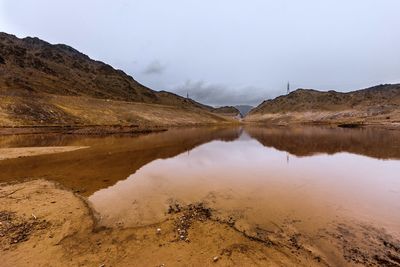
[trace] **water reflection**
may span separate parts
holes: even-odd
[[[340,216],[344,216],[376,223],[396,232],[400,231],[400,162],[396,160],[383,161],[372,158],[348,153],[327,154],[304,157],[298,157],[261,144],[267,142],[279,146],[286,142],[291,154],[306,155],[323,152],[324,147],[330,153],[347,148],[356,151],[373,153],[379,149],[367,149],[366,141],[371,141],[364,132],[356,132],[363,134],[355,146],[346,147],[346,137],[356,138],[354,134],[338,137],[336,133],[328,134],[327,130],[306,132],[298,130],[287,133],[252,128],[248,129],[232,142],[214,141],[198,146],[190,151],[167,159],[157,159],[139,169],[136,173],[108,188],[97,191],[88,198],[102,217],[101,224],[108,226],[123,225],[127,227],[151,224],[165,219],[169,204],[177,202],[183,204],[203,202],[214,209],[222,217],[234,217],[238,227],[251,231],[255,227],[261,227],[270,231],[274,231],[287,220],[298,220],[303,228],[310,231]],[[306,140],[316,133],[320,133],[311,148],[291,148],[301,144],[301,140]],[[388,151],[393,155],[393,150],[388,147]],[[333,148],[334,144],[338,144],[339,148]],[[367,145],[379,143],[372,142]]]
[[[199,145],[214,140],[223,140],[227,141],[236,139],[240,134],[241,128],[192,128],[171,130],[166,132],[137,136],[110,136],[104,137],[61,135],[34,135],[4,136],[0,138],[0,147],[47,146],[89,146],[90,148],[83,150],[66,153],[39,156],[0,161],[0,181],[9,181],[42,178],[56,181],[84,195],[89,195],[98,190],[113,185],[118,181],[127,177],[146,164],[156,159],[173,157],[183,152],[187,152]]]
[[[342,152],[347,152],[382,159],[400,159],[400,135],[399,131],[366,128],[354,129],[346,129],[335,127],[293,127],[289,128],[285,127],[266,128],[254,127],[246,127],[246,132],[253,138],[257,140],[265,146],[274,148],[281,151],[286,151],[291,154],[298,156],[308,156],[320,153],[332,154]]]
[[[124,180],[142,167],[158,159],[167,159],[183,153],[191,155],[191,150],[201,145],[216,140],[242,142],[252,141],[261,143],[267,148],[271,147],[285,152],[282,156],[282,161],[292,166],[294,156],[308,156],[321,153],[332,154],[342,152],[353,153],[381,159],[400,159],[400,133],[396,131],[369,129],[349,129],[310,127],[287,128],[283,127],[271,128],[246,127],[244,130],[240,128],[227,128],[213,127],[204,128],[173,129],[165,132],[139,136],[112,136],[104,137],[61,135],[36,135],[4,136],[0,137],[0,147],[49,146],[90,146],[89,149],[59,154],[38,156],[0,161],[0,181],[8,181],[41,178],[50,179],[60,183],[87,196],[91,195],[100,189],[110,187],[120,180]]]
[[[90,146],[88,149],[65,153],[4,160],[0,161],[0,181],[6,181],[42,178],[56,181],[86,196],[101,217],[99,224],[111,227],[135,227],[159,222],[167,218],[166,213],[170,204],[203,203],[212,209],[213,216],[230,222],[239,231],[259,240],[275,242],[280,247],[293,248],[297,241],[308,250],[316,251],[338,265],[336,259],[350,243],[357,249],[351,255],[364,255],[358,252],[366,240],[372,241],[371,256],[375,255],[377,246],[387,254],[388,248],[384,245],[389,239],[385,231],[400,239],[400,132],[371,129],[347,129],[312,127],[245,128],[203,128],[175,129],[165,132],[139,136],[112,136],[104,137],[61,135],[33,135],[0,137],[0,147],[49,146]]]

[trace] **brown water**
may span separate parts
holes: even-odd
[[[13,136],[0,138],[0,147],[46,146],[75,145],[91,147],[80,151],[0,161],[0,181],[22,180],[28,178],[42,178],[54,180],[85,195],[101,217],[99,224],[111,227],[132,227],[152,224],[166,219],[169,206],[176,203],[183,205],[193,203],[203,203],[213,209],[214,214],[222,220],[234,221],[237,228],[249,233],[260,230],[273,232],[290,223],[303,231],[311,233],[333,222],[349,222],[366,223],[384,228],[395,236],[400,235],[400,132],[366,129],[312,128],[250,128],[220,128],[176,129],[165,132],[133,137],[128,136],[90,137],[50,135],[44,136]]]

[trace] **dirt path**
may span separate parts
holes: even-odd
[[[212,210],[199,203],[183,207],[178,204],[171,206],[166,211],[169,215],[167,220],[154,225],[137,228],[118,228],[109,229],[96,227],[96,215],[83,198],[50,182],[42,180],[37,180],[17,184],[3,185],[0,190],[0,259],[3,266],[226,266],[350,266],[377,265],[400,266],[400,243],[381,231],[371,227],[357,225],[333,224],[331,228],[324,229],[317,240],[310,240],[292,226],[282,226],[280,231],[273,233],[266,233],[259,229],[255,229],[254,233],[242,232],[235,227],[235,222],[215,217]],[[327,255],[314,248],[323,243],[331,245],[332,255]]]

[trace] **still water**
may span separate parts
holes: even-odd
[[[237,228],[249,232],[259,229],[266,231],[275,231],[289,222],[296,222],[296,227],[310,233],[334,221],[344,221],[373,224],[385,229],[396,237],[400,235],[400,132],[394,131],[367,129],[311,128],[266,128],[247,127],[243,128],[203,128],[177,129],[140,136],[120,136],[98,137],[47,135],[1,137],[0,147],[83,145],[90,148],[77,151],[0,161],[0,181],[5,181],[42,178],[56,181],[87,197],[91,205],[99,215],[99,224],[108,227],[134,227],[152,224],[165,220],[170,205],[178,204],[203,203],[212,209],[215,215],[223,220],[235,222]]]

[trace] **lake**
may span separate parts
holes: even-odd
[[[275,241],[280,238],[276,233],[290,231],[294,229],[318,249],[329,251],[329,245],[315,240],[320,236],[328,235],[340,225],[345,225],[358,232],[380,229],[396,238],[400,237],[400,133],[396,131],[371,129],[348,129],[324,127],[277,127],[269,128],[253,127],[181,128],[138,136],[108,136],[38,135],[4,136],[0,138],[0,147],[63,146],[88,146],[88,148],[70,152],[4,160],[0,161],[0,182],[41,178],[52,180],[84,196],[98,215],[98,226],[110,228],[126,228],[146,226],[167,220],[170,207],[201,203],[212,210],[216,220],[230,223],[239,231],[249,236]]]

